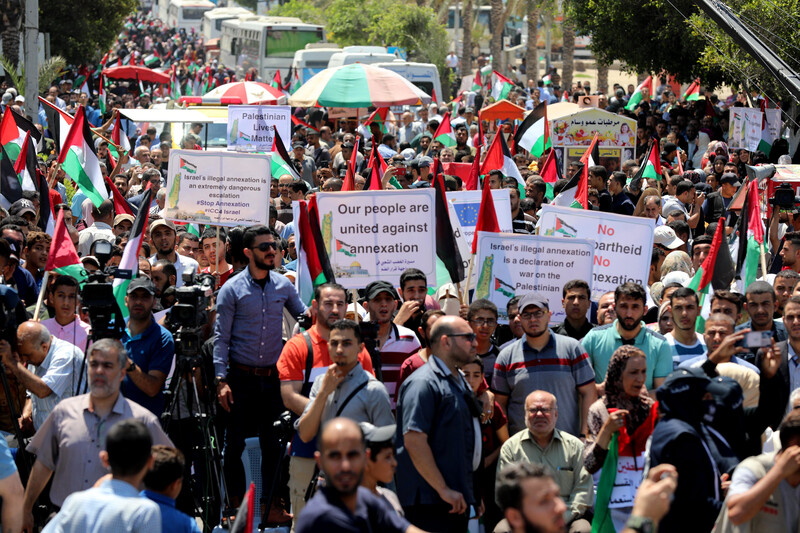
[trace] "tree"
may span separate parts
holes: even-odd
[[[472,38],[473,16],[474,5],[473,0],[466,0],[463,4],[462,17],[462,34],[463,32],[461,57],[462,71],[462,76],[469,76],[472,72]]]
[[[20,0],[1,0],[0,3],[0,28],[2,43],[3,53],[11,62],[15,68],[19,62],[20,44],[21,37],[20,28],[23,12],[23,7]]]
[[[527,27],[528,31],[526,53],[526,76],[527,80],[539,80],[539,75],[538,68],[539,64],[538,47],[538,26],[541,9],[541,4],[540,0],[527,0]]]
[[[492,68],[502,73],[504,64],[502,53],[502,36],[505,23],[503,4],[502,0],[491,0],[490,25],[491,36],[490,45],[490,51],[492,58]]]
[[[313,24],[325,24],[326,18],[323,10],[307,0],[293,0],[270,10],[270,16],[291,17],[295,17],[301,19],[304,23]]]
[[[569,13],[565,11],[562,26],[563,44],[562,55],[563,62],[561,80],[562,89],[571,92],[574,70],[575,33],[575,28],[574,23]]]
[[[94,58],[98,59],[110,47],[121,30],[125,19],[138,7],[138,0],[73,0],[68,2],[64,1],[54,1],[40,2],[40,31],[50,34],[51,50],[53,54],[61,55],[71,64],[83,64]]]

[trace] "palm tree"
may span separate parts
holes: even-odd
[[[608,94],[608,85],[609,65],[605,62],[598,59],[596,64],[597,70],[597,90],[605,94]]]
[[[0,33],[0,38],[2,41],[3,54],[10,59],[15,67],[19,61],[20,43],[21,39],[20,30],[20,24],[22,17],[22,5],[20,0],[0,0]]]
[[[575,27],[573,21],[569,18],[569,13],[565,10],[562,26],[563,41],[562,58],[563,63],[561,81],[562,90],[571,91],[574,71],[575,32]]]
[[[539,67],[538,46],[538,26],[539,18],[542,6],[540,0],[527,0],[527,32],[526,65],[527,72],[526,74],[527,80],[538,80],[539,76],[538,67]]]
[[[491,12],[490,16],[491,24],[491,33],[490,50],[493,62],[492,67],[499,72],[504,72],[504,68],[502,52],[502,35],[506,20],[502,0],[491,0]]]
[[[463,36],[462,40],[461,61],[461,77],[470,75],[472,70],[472,37],[473,15],[473,0],[466,0],[463,5],[461,17],[462,30]]]

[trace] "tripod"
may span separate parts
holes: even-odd
[[[167,400],[165,409],[161,416],[162,429],[167,432],[173,417],[173,413],[177,411],[177,419],[181,418],[180,408],[183,399],[190,417],[196,424],[197,433],[202,437],[201,443],[192,449],[202,452],[203,460],[197,468],[205,479],[204,486],[196,486],[192,492],[203,504],[202,510],[195,509],[195,514],[203,519],[205,530],[211,532],[211,526],[216,524],[219,513],[217,509],[224,499],[224,516],[231,516],[231,507],[225,478],[222,472],[222,456],[212,414],[213,402],[208,400],[209,383],[201,355],[187,355],[177,354],[175,370],[168,389],[164,394]],[[180,340],[176,337],[176,346],[181,346]],[[204,392],[201,397],[197,381],[199,377],[199,388]],[[204,489],[210,489],[208,495]]]

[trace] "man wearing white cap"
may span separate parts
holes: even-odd
[[[675,232],[671,227],[664,225],[655,228],[654,235],[654,246],[661,248],[667,253],[677,249],[684,245],[686,243],[682,239],[678,238]]]

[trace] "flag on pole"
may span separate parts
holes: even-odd
[[[446,112],[434,135],[434,141],[438,141],[445,147],[453,147],[457,144],[454,132],[451,125],[450,113]]]
[[[71,238],[64,220],[64,210],[59,210],[54,226],[54,231],[52,235],[52,240],[45,269],[45,271],[52,271],[62,275],[67,275],[71,276],[80,282],[84,282],[88,278]]]
[[[299,241],[295,244],[298,251],[298,274],[295,282],[297,290],[303,302],[310,306],[314,296],[314,289],[321,284],[335,281],[324,242],[322,237],[318,220],[312,220],[309,207],[311,202],[316,200],[313,195],[308,207],[305,200],[299,200],[299,217],[296,234]],[[316,223],[317,232],[313,230]]]
[[[643,178],[654,179],[660,181],[662,177],[661,159],[658,150],[658,143],[652,140],[651,140],[646,157],[643,163],[640,167],[636,175],[631,179],[634,180]]]
[[[357,164],[357,159],[360,137],[356,135],[355,142],[347,169],[346,168],[346,173],[341,191],[346,192],[355,190],[355,175]]]
[[[134,215],[133,211],[128,203],[108,176],[105,176],[105,180],[111,191],[114,204],[114,211],[116,215],[123,214]]]
[[[563,92],[562,90],[562,95],[560,101],[561,102],[569,102],[569,94],[565,89]]]
[[[302,86],[302,84],[299,78],[299,75],[297,70],[295,70],[294,73],[290,88],[289,89],[290,93],[293,94]]]
[[[697,294],[699,301],[700,313],[697,318],[695,328],[698,333],[704,333],[705,322],[710,314],[711,304],[711,298],[714,292],[714,278],[724,273],[717,266],[718,255],[721,247],[728,245],[725,241],[725,220],[723,216],[719,222],[712,241],[711,248],[706,258],[686,286],[694,290]],[[719,286],[722,284],[718,283],[715,285]]]
[[[511,155],[502,132],[498,130],[495,134],[481,167],[481,175],[488,175],[491,170],[500,170],[504,176],[514,177],[517,181],[520,192],[520,197],[524,197],[524,182],[519,172],[518,168]]]
[[[551,149],[548,153],[544,163],[540,171],[540,175],[546,184],[546,189],[545,196],[548,200],[552,200],[554,196],[554,191],[553,187],[558,180],[563,178],[562,172],[556,156],[555,151]]]
[[[30,134],[26,132],[21,149],[16,161],[14,169],[20,180],[23,191],[37,191],[37,175],[38,167],[35,147],[30,140]]]
[[[588,165],[582,164],[576,171],[559,194],[553,199],[552,204],[558,206],[579,208],[580,209],[588,209]]]
[[[469,176],[464,182],[464,186],[465,190],[478,190],[480,183],[480,169],[481,163],[480,163],[482,147],[483,146],[479,145],[476,148],[476,154],[471,166]]]
[[[22,187],[18,176],[14,168],[14,164],[9,157],[4,147],[0,146],[0,206],[7,210],[9,209],[11,204],[22,198]]]
[[[747,190],[738,224],[738,246],[736,272],[741,282],[741,288],[742,294],[750,284],[756,280],[760,257],[765,241],[765,232],[762,220],[759,201],[757,180],[753,179],[747,185]],[[723,226],[724,222],[719,225]]]
[[[40,96],[39,101],[44,108],[47,122],[47,127],[51,134],[56,145],[57,151],[60,151],[66,140],[67,135],[74,121],[74,117],[61,110]]]
[[[389,111],[389,107],[380,107],[375,109],[368,117],[365,121],[363,125],[368,128],[370,124],[374,122],[378,124],[382,133],[385,134],[390,133],[386,124],[387,116]]]
[[[760,104],[762,115],[762,119],[760,140],[757,146],[757,150],[762,152],[769,157],[772,146],[774,140],[768,127],[766,109],[767,109],[766,100],[762,99]]]
[[[93,204],[98,207],[108,196],[104,179],[100,169],[99,160],[96,153],[88,120],[86,119],[84,106],[79,106],[75,116],[75,120],[67,136],[64,146],[59,154],[58,163],[65,172],[79,187],[87,197],[91,199]]]
[[[271,157],[271,173],[272,177],[277,178],[284,175],[288,175],[296,179],[301,179],[301,177],[291,163],[291,159],[286,151],[285,147],[276,127],[273,126],[275,136],[273,142]]]
[[[383,160],[377,149],[377,143],[373,141],[371,151],[370,151],[368,168],[371,169],[364,186],[364,190],[382,190],[382,178],[383,174],[382,169],[382,164]]]
[[[272,87],[280,91],[282,91],[283,87],[279,69],[278,69],[275,74],[271,83],[270,84]]]
[[[0,142],[7,152],[12,161],[16,161],[21,150],[23,141],[28,131],[38,144],[42,136],[36,128],[31,122],[14,111],[11,106],[7,106],[0,123]]]
[[[40,215],[38,223],[39,228],[46,233],[52,236],[55,230],[55,222],[51,205],[50,194],[50,190],[48,186],[46,175],[37,168],[35,174],[37,181],[38,190],[40,195]]]
[[[436,256],[443,265],[452,283],[456,284],[465,279],[464,264],[455,237],[450,219],[443,176],[440,171],[437,158],[434,163],[433,187],[435,191]],[[440,280],[437,275],[437,284],[442,285],[448,281]]]
[[[483,84],[481,80],[481,71],[477,69],[473,78],[473,83],[471,89],[472,92],[480,92],[483,88]]]
[[[98,96],[98,105],[101,115],[105,115],[107,110],[107,96],[106,91],[104,85],[104,78],[101,72],[99,77],[99,81],[98,83],[99,87]]]
[[[648,99],[653,95],[653,83],[652,76],[649,75],[637,88],[629,100],[627,105],[624,108],[629,111],[634,111],[636,108],[643,100]]]
[[[471,250],[472,255],[475,255],[477,251],[478,236],[478,232],[481,231],[500,233],[500,229],[496,213],[495,207],[488,180],[483,184],[482,196],[475,228]]]
[[[507,97],[510,91],[514,86],[513,82],[509,79],[496,71],[493,70],[492,72],[496,78],[492,90],[491,97],[498,101]]]
[[[122,277],[115,277],[113,284],[113,293],[121,314],[126,321],[128,316],[128,309],[125,303],[125,298],[128,286],[132,280],[138,275],[138,262],[141,245],[143,241],[143,236],[146,229],[150,210],[145,207],[150,205],[152,193],[152,188],[147,188],[143,194],[141,206],[143,206],[137,214],[131,229],[129,239],[125,247],[118,269],[123,270],[130,271],[132,279],[123,279]]]
[[[109,150],[114,158],[115,160],[120,158],[124,153],[129,153],[131,149],[130,141],[127,135],[123,130],[121,126],[121,118],[119,113],[117,113],[115,119],[112,131],[111,140],[112,141],[109,145]]]
[[[518,127],[514,137],[515,144],[531,153],[535,157],[541,157],[547,149],[551,148],[552,144],[550,136],[550,129],[547,114],[546,102],[542,102],[532,110]]]
[[[692,82],[683,94],[683,100],[688,101],[696,101],[700,99],[699,90],[699,86],[700,82],[699,77]]]
[[[251,482],[230,529],[230,533],[250,533],[254,530],[254,525],[255,513],[255,484]]]

